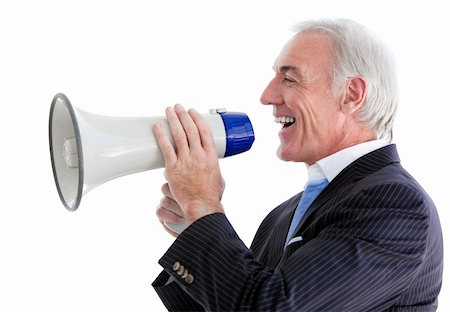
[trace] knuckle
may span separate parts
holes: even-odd
[[[155,212],[155,213],[158,218],[159,219],[161,220],[164,216],[164,210],[160,207],[158,207]]]
[[[167,210],[167,209],[170,205],[169,198],[165,197],[164,197],[160,200],[160,204],[161,208]]]
[[[161,188],[161,192],[165,195],[169,192],[169,188],[168,183],[164,183]]]

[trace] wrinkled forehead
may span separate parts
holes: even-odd
[[[302,69],[311,69],[317,67],[324,69],[331,69],[334,63],[334,56],[330,39],[326,35],[312,32],[296,33],[285,45],[275,61],[274,68],[275,71],[280,71],[280,69],[287,66]]]

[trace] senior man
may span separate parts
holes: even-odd
[[[299,25],[296,33],[281,51],[273,67],[275,74],[261,96],[262,105],[272,105],[276,123],[280,123],[278,157],[285,161],[303,162],[307,164],[308,180],[306,188],[274,209],[263,221],[249,250],[239,238],[225,216],[221,201],[224,186],[210,130],[197,112],[179,106],[169,107],[166,111],[176,150],[157,124],[153,129],[165,159],[167,183],[162,186],[163,197],[156,213],[162,223],[184,223],[188,226],[159,261],[164,270],[152,284],[168,310],[178,311],[435,311],[442,280],[443,250],[439,218],[433,202],[412,176],[401,166],[395,145],[391,144],[393,123],[398,103],[396,76],[391,54],[382,42],[364,27],[349,19],[307,21]]]

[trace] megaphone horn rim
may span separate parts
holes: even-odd
[[[53,174],[58,193],[61,200],[66,209],[70,211],[75,211],[79,206],[83,195],[84,177],[84,172],[83,151],[81,137],[79,127],[76,116],[75,111],[71,103],[66,95],[62,93],[57,93],[54,97],[51,104],[49,119],[49,132],[50,152],[52,167]],[[72,123],[75,135],[77,148],[78,168],[78,185],[76,199],[73,206],[70,206],[66,201],[62,193],[60,185],[58,180],[57,171],[55,164],[53,149],[53,115],[56,104],[64,104],[68,110]],[[62,99],[62,103],[57,100]]]

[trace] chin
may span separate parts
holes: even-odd
[[[277,151],[277,153],[276,153],[279,159],[285,161],[297,161],[292,156],[294,155],[290,155],[289,151],[285,149],[281,146],[280,146]]]
[[[299,162],[307,162],[307,158],[305,154],[300,154],[302,153],[297,152],[284,148],[280,145],[277,151],[277,155],[279,159],[284,161]]]

